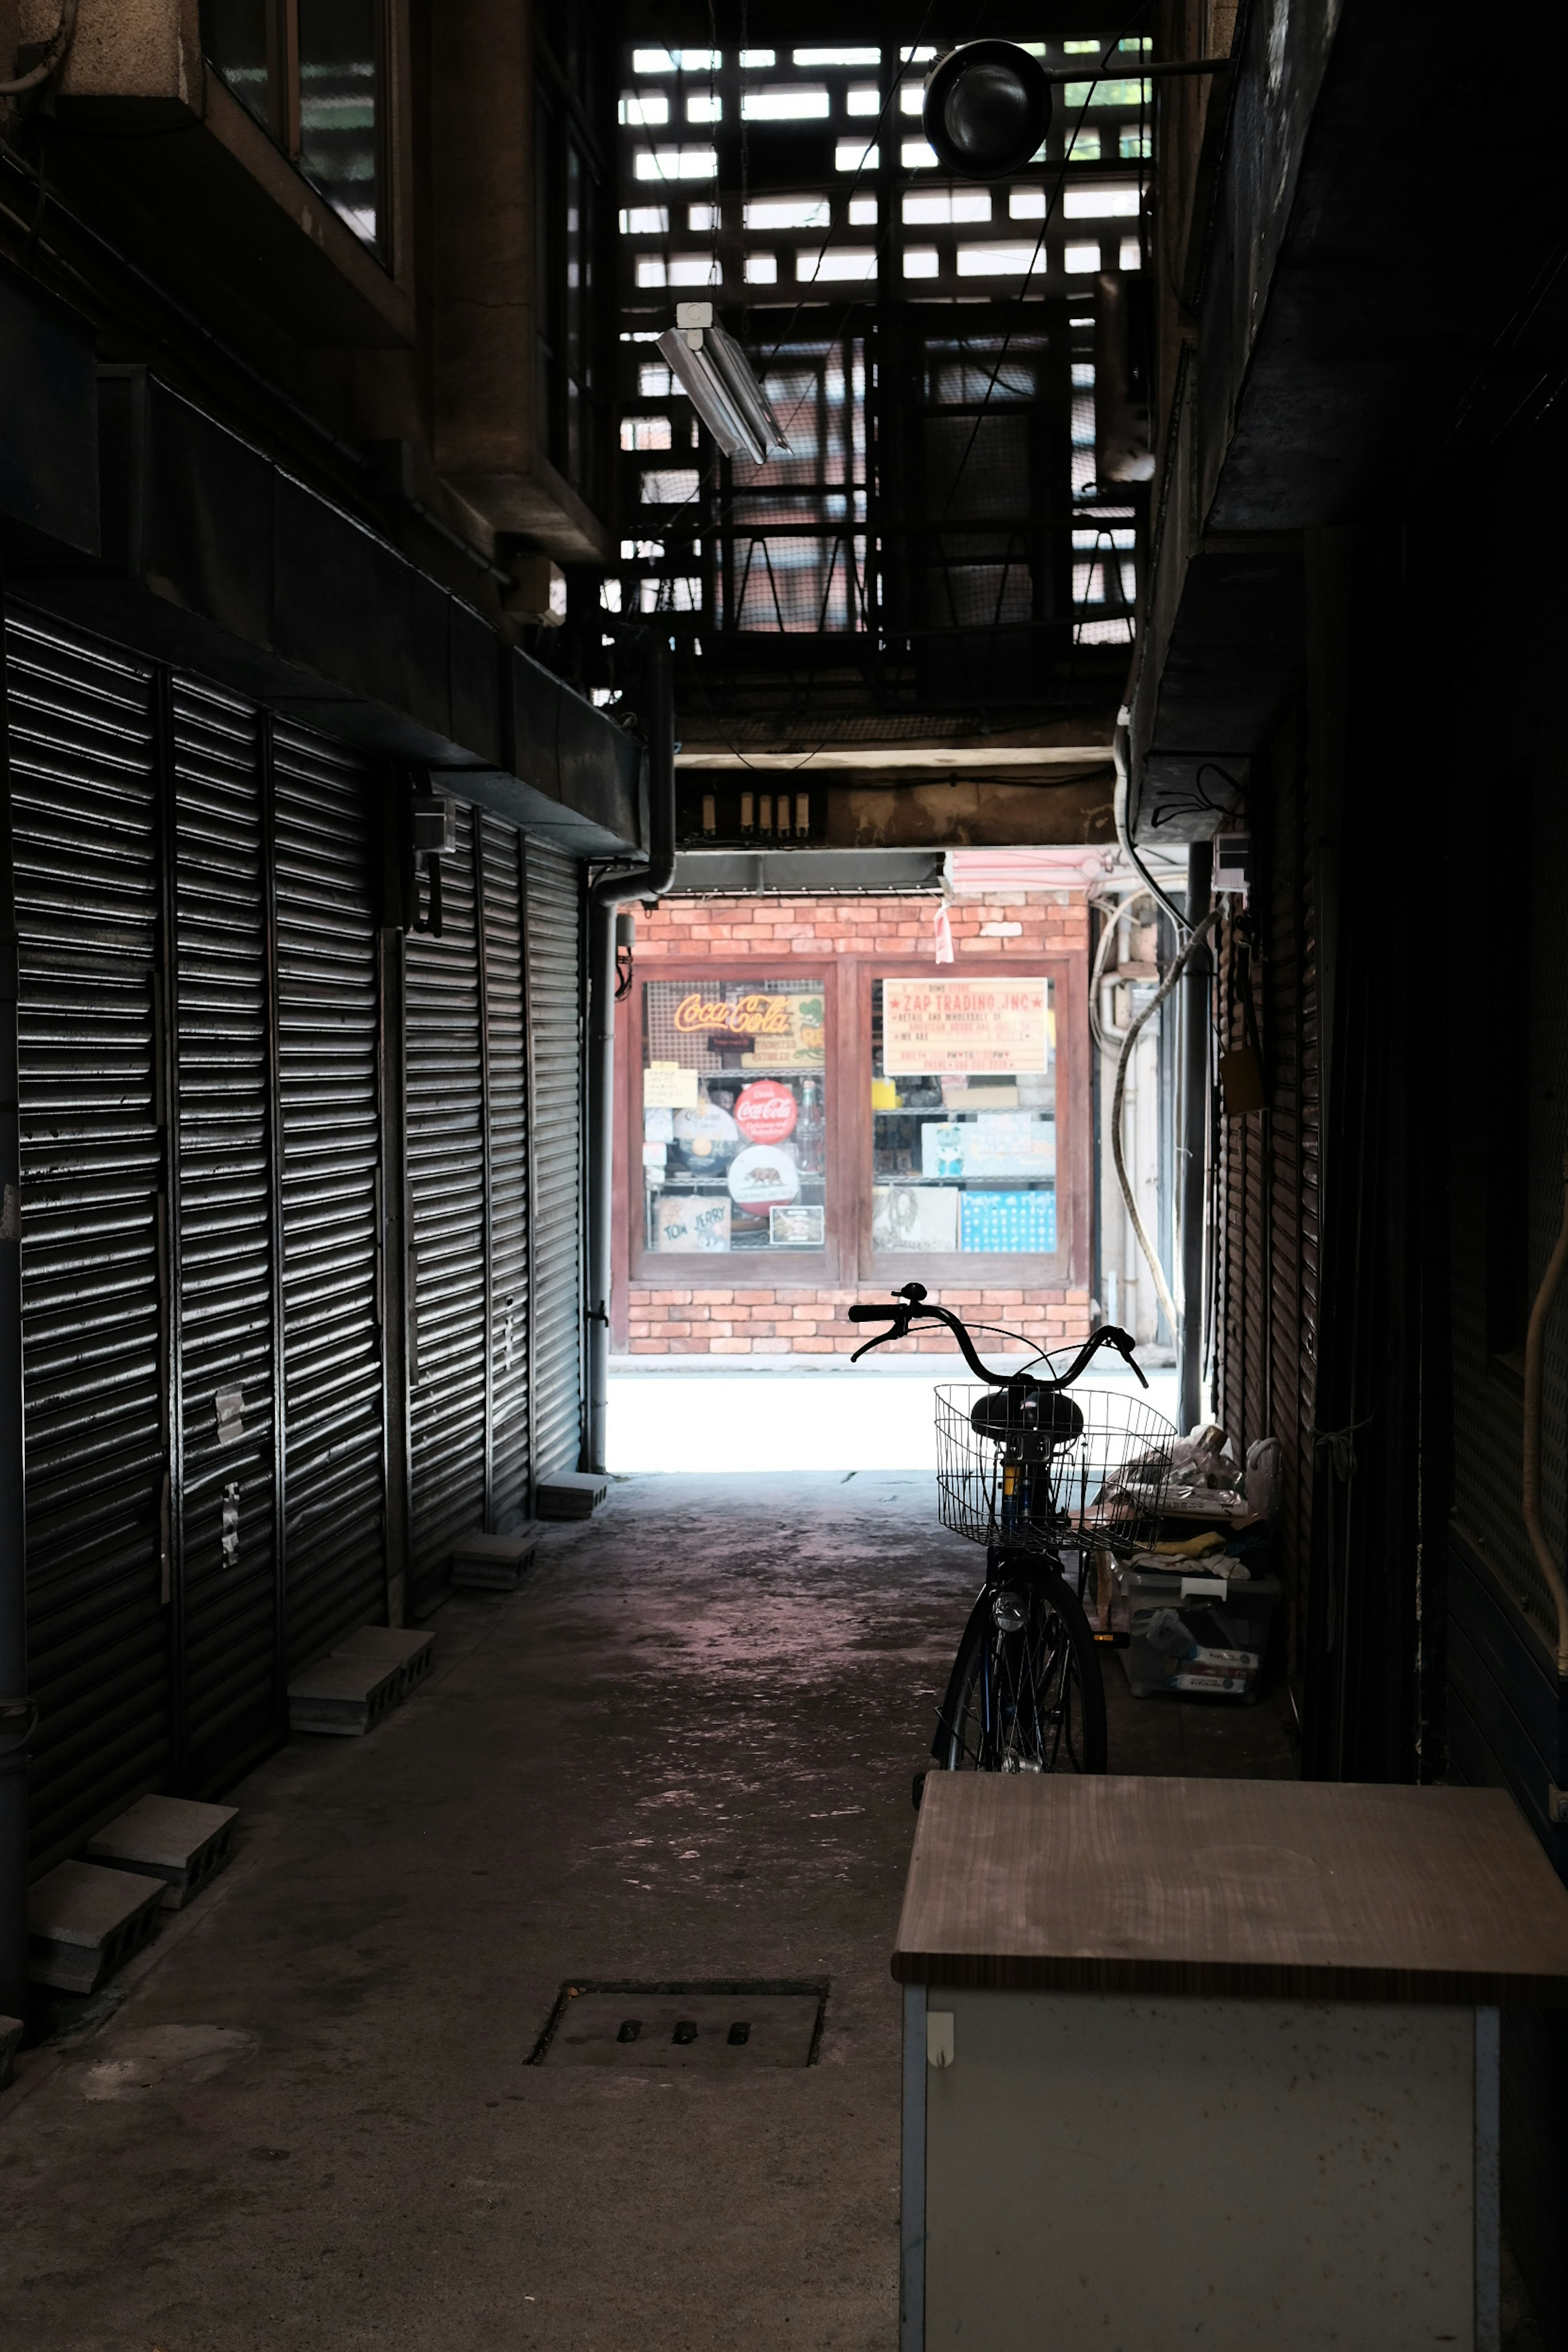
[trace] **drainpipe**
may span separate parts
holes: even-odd
[[[1182,1317],[1179,1338],[1179,1427],[1184,1433],[1197,1426],[1202,1419],[1201,1400],[1205,1247],[1204,1225],[1208,1124],[1208,1050],[1212,959],[1205,946],[1193,955],[1184,980],[1180,1233]],[[1213,862],[1212,841],[1190,844],[1185,911],[1188,923],[1194,930],[1210,910]]]
[[[613,1210],[615,997],[616,982],[616,905],[662,896],[673,881],[675,862],[674,712],[671,649],[667,636],[643,632],[648,664],[649,845],[646,866],[599,877],[589,891],[588,945],[590,1013],[589,1101],[588,1371],[589,1384],[588,1469],[605,1469]]]
[[[1563,1160],[1564,1201],[1563,1223],[1531,1313],[1526,1341],[1523,1406],[1523,1517],[1534,1556],[1552,1599],[1556,1618],[1556,1671],[1559,1678],[1568,1679],[1568,1585],[1544,1530],[1541,1507],[1543,1358],[1546,1328],[1568,1258],[1568,1161]]]

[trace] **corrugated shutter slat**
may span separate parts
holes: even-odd
[[[23,1323],[30,1691],[39,1708],[31,1782],[35,1859],[45,1865],[166,1769],[170,1739],[167,1625],[161,1593],[161,1524],[166,1437],[163,1423],[159,1198],[163,1153],[156,1120],[154,998],[159,899],[151,674],[144,668],[16,620],[6,629],[9,754],[18,934]]]
[[[414,1349],[410,1385],[412,1474],[410,1592],[415,1610],[429,1605],[445,1578],[453,1538],[484,1526],[486,1353],[483,1094],[473,812],[458,806],[457,852],[442,860],[443,936],[413,932],[407,941],[405,1034],[407,1166],[411,1209]]]
[[[581,1449],[583,1368],[582,1310],[582,1132],[583,1129],[582,1020],[584,970],[581,868],[559,853],[529,841],[526,851],[528,989],[534,1137],[533,1451],[535,1476],[578,1465]]]
[[[224,1787],[248,1759],[268,1747],[279,1730],[277,1498],[269,988],[259,726],[255,709],[182,679],[171,689],[175,805],[176,1066],[181,1396],[182,1695],[188,1785],[198,1791]]]
[[[285,1507],[289,1668],[293,1672],[356,1624],[384,1617],[385,1397],[378,1274],[380,1152],[379,996],[373,862],[374,776],[365,764],[321,737],[278,723],[273,746],[285,1345]]]

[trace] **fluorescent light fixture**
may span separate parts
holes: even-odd
[[[658,346],[722,452],[731,457],[746,456],[761,466],[774,449],[789,451],[787,439],[740,345],[713,321],[712,306],[708,303],[684,303],[677,305],[677,325],[660,335]]]

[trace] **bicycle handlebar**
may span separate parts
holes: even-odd
[[[1026,1381],[1041,1389],[1065,1391],[1074,1382],[1101,1347],[1113,1346],[1146,1389],[1149,1382],[1135,1360],[1133,1338],[1119,1327],[1106,1325],[1091,1335],[1066,1371],[1058,1376],[996,1372],[986,1367],[976,1352],[967,1328],[960,1318],[945,1308],[926,1303],[926,1293],[922,1285],[910,1284],[900,1296],[904,1303],[887,1307],[867,1303],[853,1303],[847,1310],[847,1319],[855,1322],[887,1321],[890,1328],[855,1350],[849,1360],[856,1361],[873,1348],[907,1336],[911,1322],[918,1318],[941,1323],[952,1331],[970,1369],[987,1386],[1001,1387]]]

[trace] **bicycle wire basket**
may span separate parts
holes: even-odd
[[[1171,1455],[1178,1433],[1163,1416],[1141,1398],[1106,1390],[1052,1391],[1026,1387],[943,1384],[935,1390],[939,1507],[942,1523],[962,1536],[990,1547],[1043,1552],[1108,1548],[1122,1558],[1156,1541],[1171,1475]]]

